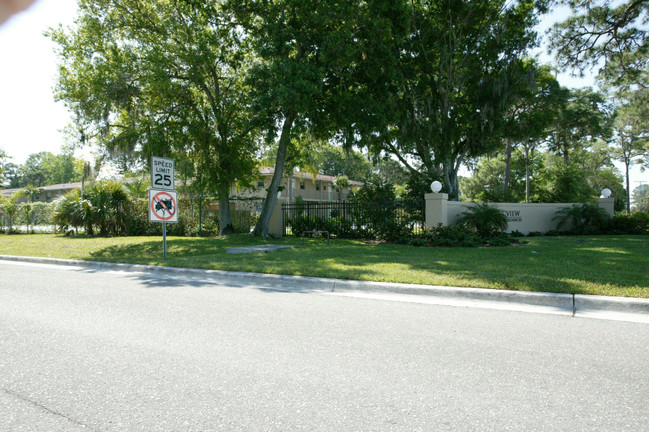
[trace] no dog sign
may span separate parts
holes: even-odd
[[[178,222],[178,206],[177,193],[174,191],[165,191],[150,189],[149,192],[149,222],[160,222],[173,223]]]

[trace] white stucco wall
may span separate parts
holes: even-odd
[[[525,234],[536,231],[541,232],[546,232],[552,230],[556,230],[558,221],[553,220],[557,212],[564,208],[568,208],[575,204],[566,203],[534,204],[530,203],[496,203],[490,205],[504,212],[508,219],[508,225],[507,232],[519,231]],[[450,201],[447,203],[448,211],[448,223],[451,224],[455,223],[459,215],[469,207],[476,204],[465,202],[454,202]]]
[[[508,219],[508,225],[507,232],[519,231],[525,234],[532,232],[545,232],[557,229],[558,221],[554,219],[558,211],[576,205],[572,203],[547,203],[542,204],[534,203],[496,203],[490,204],[504,212]],[[451,225],[455,223],[459,215],[475,203],[466,202],[448,201],[446,194],[432,193],[426,195],[426,225],[430,227],[436,226],[440,223],[444,225]],[[603,208],[612,216],[614,199],[599,199],[599,206]]]

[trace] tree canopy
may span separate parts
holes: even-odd
[[[83,169],[83,160],[75,158],[69,153],[64,153],[56,155],[50,152],[40,152],[29,155],[24,164],[18,165],[12,163],[8,163],[3,166],[3,177],[5,180],[5,186],[12,188],[21,188],[29,186],[37,188],[48,185],[75,182],[80,181]]]
[[[349,114],[360,106],[354,97],[357,87],[356,66],[367,54],[363,50],[372,35],[367,34],[368,26],[382,21],[403,4],[403,0],[393,1],[384,0],[323,2],[315,0],[239,1],[226,1],[226,9],[232,12],[254,50],[256,62],[249,72],[247,81],[252,89],[252,107],[263,123],[270,139],[279,136],[274,174],[254,234],[267,236],[270,219],[292,140],[306,131],[316,139],[330,139],[342,130],[349,130]]]
[[[174,157],[196,195],[218,195],[222,230],[227,233],[230,220],[229,192],[234,184],[250,184],[262,154],[276,167],[254,234],[265,236],[283,175],[297,168],[355,180],[407,184],[412,197],[423,194],[432,180],[441,180],[452,198],[460,199],[458,174],[462,165],[478,166],[477,177],[501,188],[480,191],[476,182],[463,182],[475,196],[492,199],[582,200],[602,184],[615,182],[613,170],[596,178],[584,174],[597,161],[604,161],[595,169],[614,169],[601,153],[607,142],[634,143],[635,159],[641,163],[646,153],[645,136],[649,123],[645,36],[643,26],[648,1],[627,1],[618,8],[603,0],[564,0],[576,13],[554,29],[554,47],[564,68],[601,67],[600,79],[628,109],[614,108],[604,93],[590,89],[570,90],[560,87],[551,68],[527,56],[539,41],[534,27],[549,5],[547,0],[383,0],[322,2],[318,0],[225,0],[203,3],[187,0],[79,0],[79,15],[73,28],[50,30],[49,35],[57,43],[60,66],[56,94],[74,114],[73,134],[76,145],[91,145],[101,150],[102,157],[120,161],[123,172],[148,163],[152,155]],[[614,111],[618,118],[615,136],[611,132]],[[531,189],[530,178],[538,183]]]
[[[470,1],[455,0],[451,1],[410,1],[408,30],[404,38],[393,43],[392,51],[399,57],[387,64],[396,68],[395,72],[382,74],[393,81],[387,88],[393,92],[385,95],[387,120],[377,124],[375,130],[363,133],[364,142],[376,152],[385,151],[395,155],[414,174],[418,173],[424,179],[441,178],[450,196],[457,198],[459,193],[457,175],[460,166],[470,159],[489,153],[501,144],[506,113],[513,102],[522,82],[531,81],[523,60],[526,53],[536,42],[536,35],[533,29],[538,12],[544,8],[544,3],[525,0],[513,2],[486,0]],[[381,87],[385,85],[368,80],[368,85]],[[386,91],[377,89],[377,93],[383,95]]]
[[[162,0],[80,0],[79,15],[73,28],[67,31],[61,28],[50,31],[50,35],[57,44],[60,63],[57,97],[74,112],[79,143],[97,145],[110,156],[134,155],[147,164],[151,155],[187,158],[195,164],[195,187],[198,191],[218,195],[220,203],[221,230],[227,232],[231,227],[229,211],[229,191],[234,182],[250,180],[255,164],[253,157],[256,141],[254,122],[249,114],[248,89],[243,81],[250,59],[246,45],[231,17],[216,3]]]
[[[631,83],[645,87],[649,82],[646,74],[649,49],[645,25],[649,8],[649,0],[628,0],[612,4],[609,0],[564,0],[560,3],[568,5],[574,14],[555,26],[550,35],[551,49],[556,52],[560,68],[576,70],[583,73],[587,68],[601,67],[601,77],[618,84]]]

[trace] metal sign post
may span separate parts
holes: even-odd
[[[173,223],[178,222],[178,205],[177,194],[175,191],[175,165],[174,160],[153,156],[151,160],[151,189],[149,189],[149,222],[162,222],[163,240],[163,257],[166,261],[167,255],[167,223]]]
[[[163,235],[163,259],[165,259],[166,261],[167,255],[166,234],[166,222],[164,222],[162,223]]]

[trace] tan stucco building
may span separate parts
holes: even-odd
[[[315,175],[315,179],[312,173],[297,172],[293,172],[290,177],[285,176],[282,181],[281,197],[288,202],[294,202],[298,197],[305,201],[315,202],[338,201],[347,201],[351,192],[363,186],[362,182],[350,180],[348,187],[336,187],[335,183],[336,177],[323,175]],[[255,198],[264,199],[268,190],[275,170],[270,167],[265,167],[260,169],[258,178],[252,188],[238,190],[233,188],[232,196],[244,199]]]

